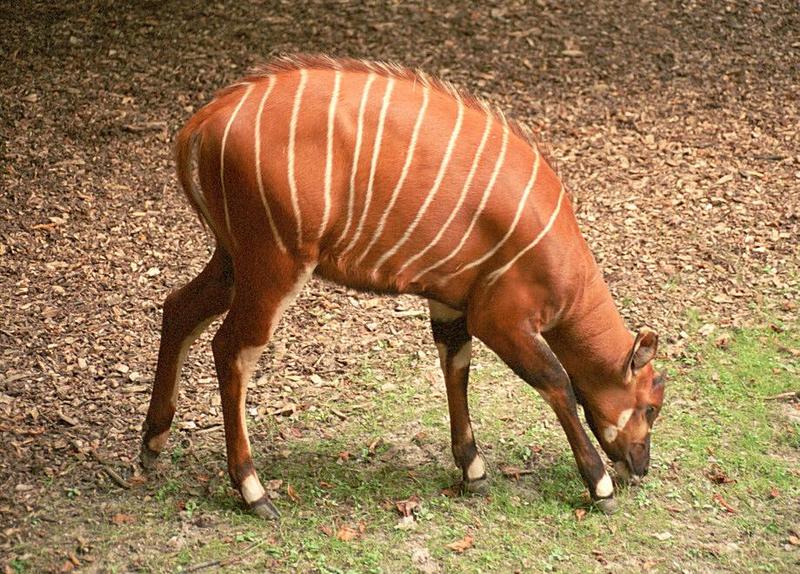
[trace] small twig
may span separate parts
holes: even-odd
[[[424,486],[422,482],[417,478],[416,477],[412,472],[408,472],[407,475],[408,477],[416,483],[421,486]]]
[[[396,311],[394,314],[395,317],[413,317],[422,316],[426,315],[426,311],[422,310],[407,310],[405,311]]]
[[[509,471],[501,470],[501,471],[506,477],[513,478],[526,475],[531,475],[536,473],[537,471],[530,469],[522,469],[518,470]]]
[[[19,436],[37,436],[45,433],[46,429],[42,427],[31,429],[15,429],[4,425],[0,425],[0,432],[9,432]]]
[[[121,127],[125,130],[134,133],[140,132],[166,130],[167,126],[165,122],[161,121],[154,122],[147,122],[139,124],[126,124]]]
[[[342,421],[347,420],[348,416],[340,411],[334,408],[331,408],[331,413],[335,415],[342,420]]]
[[[219,429],[224,425],[221,424],[213,424],[209,426],[196,431],[196,434],[204,434],[215,431]]]
[[[112,468],[111,464],[105,460],[94,450],[90,450],[89,453],[100,465],[102,469],[112,480],[115,483],[122,488],[127,489],[131,489],[131,484]]]
[[[79,422],[75,419],[74,418],[67,415],[60,411],[59,410],[58,415],[59,419],[64,422],[70,426],[78,426]]]
[[[266,539],[262,539],[262,540],[244,549],[239,555],[225,559],[214,560],[198,564],[183,571],[186,573],[198,572],[202,570],[224,566],[232,564],[242,560],[246,554],[266,543]]]
[[[197,565],[184,570],[186,574],[200,571],[206,569],[211,568],[222,565],[222,560],[214,560],[212,561],[205,562]]]
[[[131,487],[130,483],[128,482],[120,475],[114,470],[107,465],[103,465],[102,468],[106,473],[116,484],[122,488],[126,489],[130,489]]]
[[[764,397],[763,396],[763,400],[780,400],[792,398],[796,398],[800,399],[800,391],[789,391],[770,396]]]

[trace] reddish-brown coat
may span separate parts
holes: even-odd
[[[251,351],[265,345],[285,303],[310,268],[324,278],[356,288],[389,293],[415,293],[444,305],[432,319],[446,377],[455,454],[467,483],[476,481],[467,469],[480,469],[466,405],[467,369],[462,352],[456,367],[452,359],[473,335],[479,337],[550,403],[565,430],[582,474],[594,497],[610,501],[608,476],[576,415],[576,400],[584,406],[588,421],[604,450],[633,474],[646,473],[649,456],[649,429],[663,399],[663,388],[650,363],[658,338],[644,330],[635,340],[624,325],[578,226],[560,181],[526,130],[444,83],[398,67],[322,57],[297,57],[276,60],[254,75],[225,90],[190,119],[177,138],[178,177],[191,204],[216,235],[220,249],[194,287],[174,294],[176,310],[198,304],[199,293],[217,293],[221,302],[191,320],[180,319],[165,307],[162,349],[145,435],[144,455],[151,456],[175,410],[164,397],[174,386],[180,364],[177,349],[190,340],[190,326],[232,307],[213,343],[225,413],[229,469],[235,486],[248,479],[248,497],[258,491],[240,408]],[[386,212],[402,174],[425,91],[427,106],[405,182],[391,211]],[[451,218],[485,132],[487,113],[493,123],[462,206]],[[467,236],[502,151],[506,156],[481,215]],[[255,133],[260,100],[270,90],[261,118],[261,162],[256,166]],[[362,97],[369,81],[359,156],[352,178]],[[341,78],[330,143],[328,126],[336,75]],[[633,413],[610,443],[603,435],[629,411]],[[191,158],[196,142],[199,186],[193,183]],[[386,114],[379,154],[374,156],[381,115]],[[264,501],[247,500],[254,509],[264,511]],[[331,184],[326,187],[326,164],[331,160]],[[281,241],[277,242],[269,223],[270,213]],[[478,265],[473,264],[493,250],[497,252]],[[434,244],[447,219],[453,220]]]

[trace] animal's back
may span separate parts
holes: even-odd
[[[470,279],[485,275],[513,258],[546,224],[563,192],[553,172],[520,130],[483,104],[421,74],[385,65],[324,59],[277,61],[218,95],[200,128],[200,182],[216,229],[229,236],[229,249],[265,241],[316,264],[318,273],[345,284],[386,291],[434,292],[443,290],[456,277]]]

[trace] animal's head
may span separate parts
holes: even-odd
[[[622,479],[637,483],[647,474],[650,460],[650,437],[652,427],[661,410],[664,394],[664,376],[655,371],[651,363],[657,351],[658,337],[654,331],[645,328],[639,332],[615,381],[607,381],[602,385],[598,385],[596,392],[580,397],[588,423],[603,449],[614,463],[615,468]]]

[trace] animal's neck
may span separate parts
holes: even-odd
[[[600,271],[592,260],[593,270],[588,275],[582,288],[578,292],[568,311],[553,330],[546,334],[546,338],[564,367],[577,385],[601,384],[610,385],[620,381],[623,374],[624,362],[633,343],[632,335],[625,326]]]

